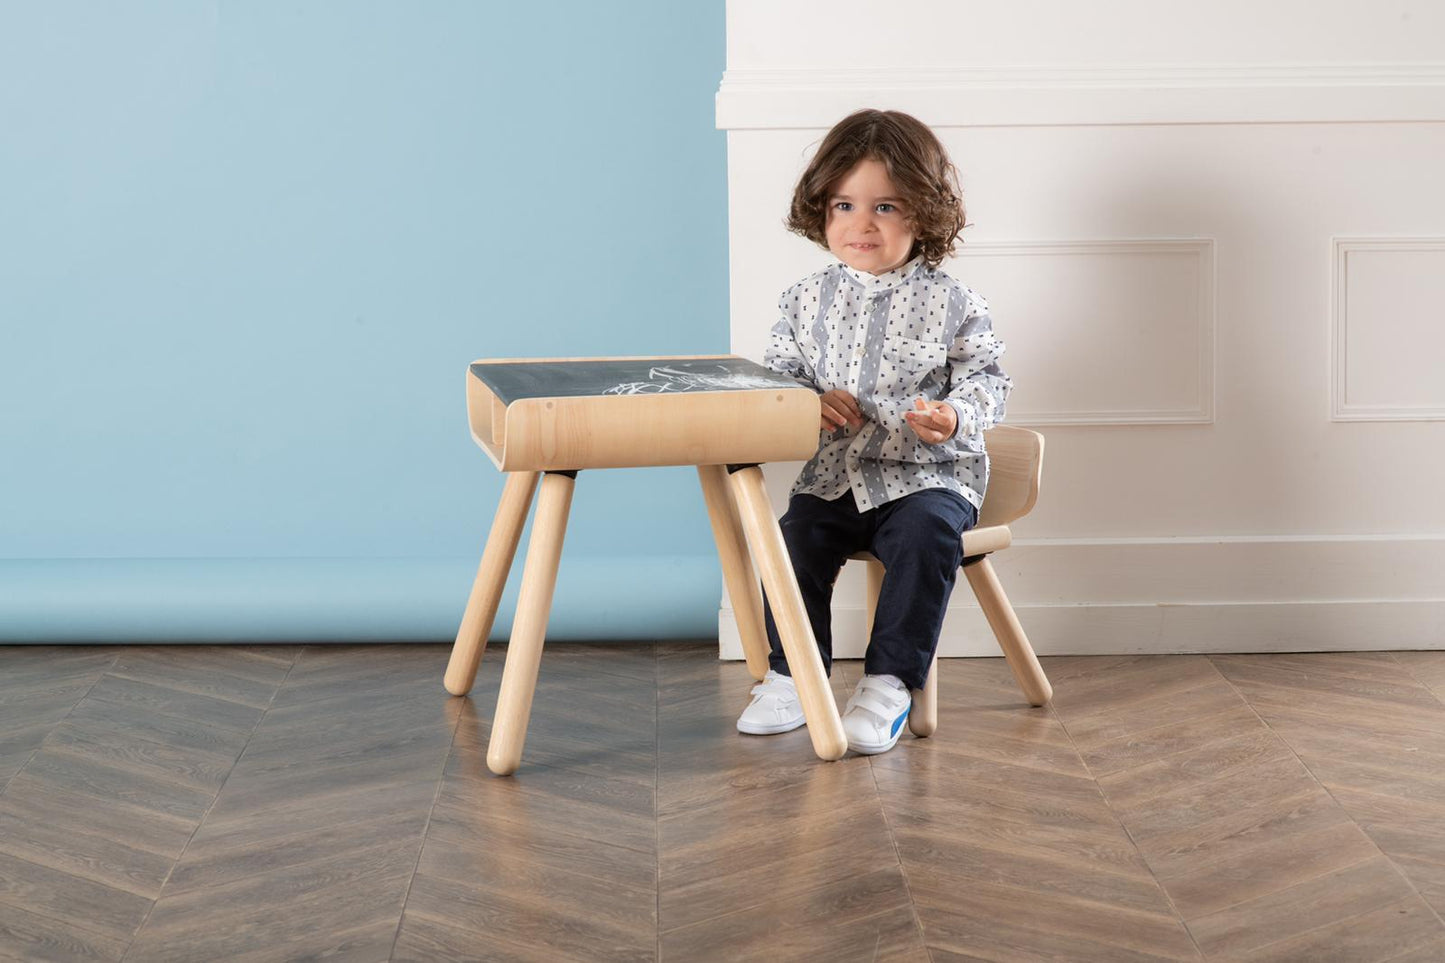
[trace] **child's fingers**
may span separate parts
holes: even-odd
[[[918,421],[930,423],[936,422],[937,414],[937,402],[926,402],[921,398],[916,398],[914,404],[914,410],[905,413],[910,417]]]
[[[855,398],[844,391],[835,389],[824,396],[826,405],[830,406],[845,422],[852,422],[861,423],[861,411]]]
[[[821,403],[824,409],[830,412],[832,417],[839,426],[849,423],[856,425],[861,425],[863,420],[861,410],[855,398],[841,389],[834,389],[824,394],[821,398]]]
[[[925,426],[917,422],[910,421],[909,424],[916,434],[924,441],[931,444],[941,441],[945,436],[943,432]]]
[[[951,436],[954,426],[951,410],[945,411],[949,406],[942,402],[926,402],[920,398],[915,400],[915,409],[905,413],[905,420],[920,438],[928,444],[939,444]]]
[[[823,430],[832,431],[841,429],[848,425],[850,420],[846,415],[835,410],[825,410],[823,413],[822,422]]]
[[[932,428],[941,429],[947,425],[947,418],[935,410],[907,412],[907,416],[911,423],[918,425],[925,425]]]
[[[935,401],[925,402],[920,398],[915,400],[915,410],[906,413],[910,420],[924,422],[946,436],[950,435],[955,425],[955,416],[951,406],[944,402]]]

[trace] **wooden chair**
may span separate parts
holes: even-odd
[[[991,472],[977,526],[963,534],[963,569],[1020,688],[1031,705],[1042,706],[1053,696],[1051,687],[1006,596],[987,556],[1012,544],[1009,523],[1027,514],[1036,502],[1039,489],[1044,438],[1038,433],[1017,427],[998,425],[984,434]],[[924,688],[914,691],[908,726],[916,737],[927,737],[937,729],[937,690],[938,660],[935,656]],[[884,571],[882,563],[870,553],[861,553],[851,558],[867,561],[866,618],[870,638]]]

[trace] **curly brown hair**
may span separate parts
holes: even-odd
[[[785,226],[827,249],[826,230],[830,194],[835,184],[864,158],[882,162],[900,195],[915,239],[908,258],[921,254],[931,269],[953,253],[954,243],[965,224],[965,212],[957,172],[935,134],[919,120],[903,112],[863,109],[847,116],[826,134],[817,152],[796,185]]]

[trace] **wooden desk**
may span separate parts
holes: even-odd
[[[466,695],[472,686],[540,475],[541,487],[489,745],[488,766],[498,775],[512,774],[520,763],[576,472],[583,469],[675,465],[696,465],[750,673],[758,680],[767,672],[768,649],[755,566],[767,592],[817,756],[837,760],[846,750],[846,739],[758,463],[811,458],[817,446],[820,406],[816,393],[745,359],[733,356],[672,357],[479,360],[469,366],[466,379],[469,422],[474,440],[508,477],[448,665],[444,686],[453,695]]]

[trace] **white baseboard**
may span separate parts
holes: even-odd
[[[1355,538],[1274,538],[1022,541],[993,559],[1000,579],[1036,652],[1042,655],[1424,649],[1445,648],[1445,538],[1390,536]],[[1000,651],[965,582],[961,578],[940,636],[939,655],[945,657],[992,656]],[[865,645],[861,566],[850,565],[839,579],[834,604],[834,656],[861,658]],[[720,658],[743,658],[733,610],[725,602],[719,613]]]

